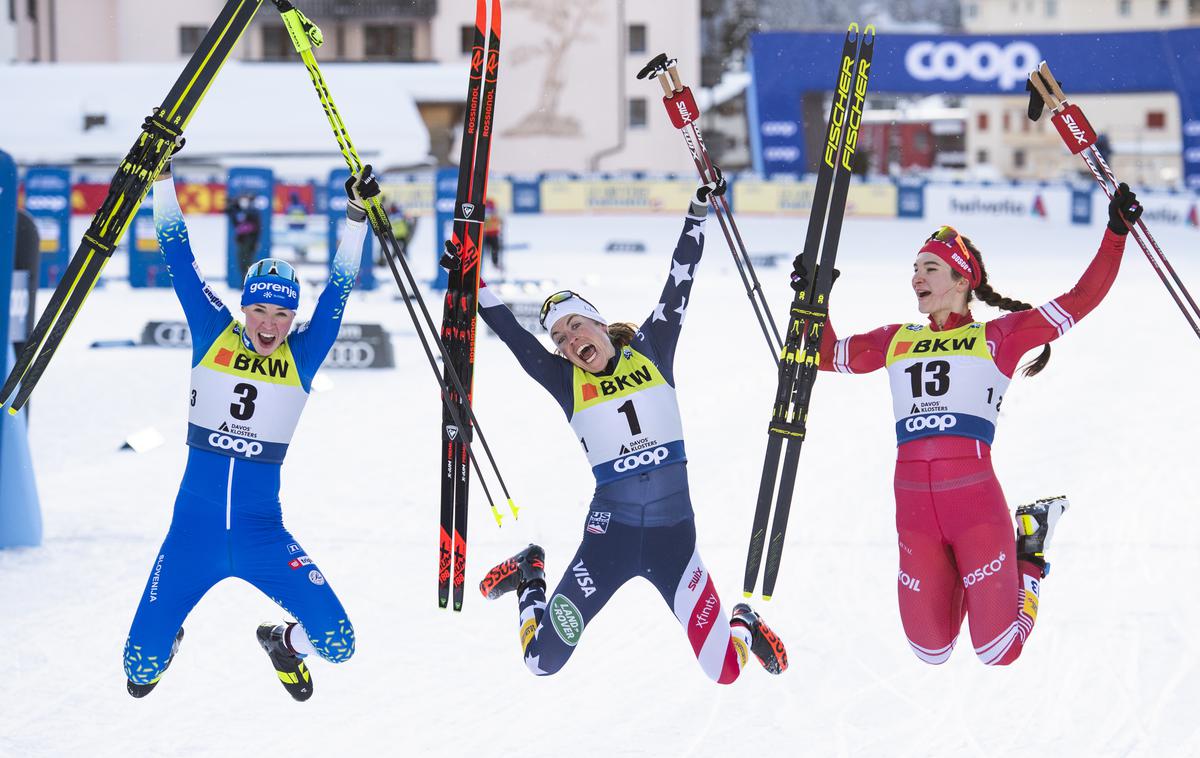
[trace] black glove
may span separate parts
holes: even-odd
[[[1115,233],[1123,236],[1127,234],[1130,227],[1136,224],[1143,211],[1143,207],[1127,184],[1122,181],[1118,186],[1110,201],[1108,228]]]
[[[366,220],[366,201],[381,194],[377,179],[370,164],[366,164],[358,175],[352,174],[345,183],[345,188],[348,199],[346,212],[348,220],[360,222]]]
[[[723,196],[727,188],[727,183],[722,174],[721,170],[714,163],[713,170],[715,176],[714,180],[698,186],[694,198],[694,202],[698,205],[706,205],[710,196]]]
[[[793,262],[793,271],[790,276],[791,281],[790,285],[793,290],[799,291],[804,288],[809,280],[807,268],[802,261],[802,254],[796,256]],[[835,267],[832,273],[831,285],[840,277],[840,271]],[[813,280],[814,284],[819,272],[819,263],[815,268]]]

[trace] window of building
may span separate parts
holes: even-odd
[[[1118,0],[1117,7],[1118,15],[1126,17],[1131,15],[1131,0]]]
[[[988,164],[988,154],[986,150],[981,149],[976,152],[976,164]]]
[[[628,54],[635,54],[645,53],[647,48],[647,30],[645,24],[630,24],[628,27]]]
[[[1166,16],[1170,14],[1170,0],[1158,0],[1157,7],[1159,17],[1160,16]]]
[[[1188,11],[1190,15],[1200,15],[1200,0],[1188,0]]]
[[[29,20],[36,21],[38,17],[37,8],[38,4],[38,0],[27,0],[26,6],[27,16]]]
[[[1164,129],[1166,125],[1165,112],[1161,111],[1148,111],[1146,115],[1146,127],[1149,129]]]
[[[1011,116],[1010,112],[1005,110],[1002,117],[1003,131],[1007,134],[1011,129]]]
[[[628,127],[632,129],[645,128],[648,122],[647,115],[647,102],[645,98],[630,98],[628,102]]]
[[[460,52],[463,54],[470,54],[474,48],[475,28],[473,25],[462,25],[460,28]]]
[[[1045,15],[1050,18],[1056,17],[1058,10],[1058,4],[1057,0],[1045,0]]]
[[[963,13],[966,18],[973,19],[978,16],[978,6],[974,3],[970,3],[963,6]]]
[[[364,59],[371,61],[415,61],[415,28],[411,25],[369,24],[364,26]]]
[[[294,48],[285,27],[281,25],[263,25],[262,30],[262,38],[263,60],[272,61],[290,60],[294,54]]]
[[[987,131],[989,118],[987,112],[981,112],[977,114],[977,127],[978,131]]]
[[[1014,169],[1021,169],[1025,167],[1026,163],[1026,154],[1024,149],[1015,149],[1012,155]]]
[[[180,55],[189,56],[197,50],[207,31],[206,27],[202,26],[181,26],[179,31],[180,49]]]
[[[8,0],[8,8],[9,20],[13,22],[17,21],[16,10],[16,0]]]

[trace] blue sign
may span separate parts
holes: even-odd
[[[453,232],[454,210],[457,193],[458,176],[459,172],[457,168],[440,168],[436,174],[436,184],[434,206],[435,231],[434,238],[436,247],[434,253],[435,261],[440,261],[445,248],[445,244],[451,237]],[[436,289],[446,289],[448,285],[448,274],[446,270],[435,263],[436,276],[432,286]]]
[[[272,248],[271,235],[271,221],[274,186],[273,173],[270,169],[235,167],[229,170],[226,187],[226,212],[229,218],[227,238],[228,261],[227,268],[227,284],[239,292],[242,288],[245,272],[254,261],[269,257]]]
[[[1092,199],[1093,187],[1071,187],[1071,224],[1090,225],[1092,216]]]
[[[1189,187],[1200,188],[1200,76],[1200,28],[1164,31],[1070,34],[997,35],[942,35],[882,34],[877,37],[870,75],[870,92],[1023,95],[1027,74],[1045,58],[1069,97],[1076,94],[1173,91],[1179,96],[1184,150],[1184,176]],[[805,93],[831,91],[844,36],[840,33],[774,32],[751,36],[752,102],[748,108],[754,165],[759,174],[805,173],[808,168],[801,104]],[[818,133],[825,124],[809,125],[809,132]]]
[[[64,168],[32,167],[26,172],[24,181],[25,193],[25,208],[33,218],[38,230],[39,242],[39,288],[54,288],[67,267],[70,255],[69,243],[71,208],[70,200],[71,190],[70,171]]]
[[[540,178],[513,177],[510,181],[512,192],[512,210],[513,214],[524,213],[536,214],[541,212],[540,202],[541,196]]]
[[[152,201],[152,195],[148,195],[148,199],[142,203],[126,236],[129,253],[129,285],[134,288],[163,287],[171,287],[171,278],[157,240]]]
[[[27,415],[23,411],[15,415],[0,410],[0,548],[16,546],[35,546],[41,544],[42,524],[26,430]],[[0,151],[0,379],[7,376],[14,359],[11,343],[8,339],[13,268],[15,259],[17,180],[16,165],[7,153]]]
[[[331,171],[327,185],[328,243],[330,268],[335,257],[346,223],[346,209],[348,201],[345,191],[345,184],[351,175],[348,169],[336,169]],[[369,230],[364,239],[359,275],[356,280],[356,287],[365,290],[376,289],[377,283],[374,272],[373,247],[373,235]]]

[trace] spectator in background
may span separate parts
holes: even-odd
[[[498,212],[494,201],[489,198],[486,201],[482,243],[483,250],[489,257],[493,268],[497,275],[503,276],[504,270],[501,260],[501,254],[503,249],[502,232],[503,220]]]
[[[226,210],[233,228],[239,269],[243,277],[252,264],[257,251],[262,228],[261,215],[254,207],[253,196],[243,193]]]

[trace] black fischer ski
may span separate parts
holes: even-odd
[[[477,0],[476,19],[452,233],[447,245],[448,283],[443,309],[442,338],[470,403],[473,381],[477,305],[481,260],[480,249],[486,202],[486,190],[499,59],[501,23],[501,0],[491,0],[491,24],[487,25],[487,0]],[[442,476],[439,547],[439,607],[446,607],[452,592],[454,610],[460,612],[464,599],[470,471],[465,453],[474,433],[469,423],[465,427],[454,422],[449,407],[444,409],[441,430]],[[462,397],[452,392],[451,403],[462,403]]]
[[[657,56],[644,66],[637,76],[639,80],[653,76],[657,78],[664,92],[663,103],[672,124],[682,135],[701,179],[706,182],[715,180],[716,169],[710,157],[698,124],[700,112],[690,88],[683,85],[679,75],[676,60],[668,58],[665,53]],[[724,195],[712,194],[709,200],[737,267],[761,330],[767,342],[773,362],[777,362],[783,343],[770,311],[752,263],[734,219],[728,200]]]
[[[8,412],[16,413],[26,402],[132,220],[145,195],[172,152],[200,102],[260,6],[262,0],[229,0],[201,42],[161,105],[145,121],[137,140],[120,164],[110,184],[107,196],[98,210],[13,368],[0,391],[0,408],[17,389]]]
[[[753,523],[743,588],[746,597],[753,595],[765,546],[766,560],[762,595],[765,600],[772,596],[779,569],[812,390],[819,366],[819,347],[828,312],[829,296],[851,174],[850,162],[855,151],[869,77],[875,34],[873,26],[867,26],[860,35],[858,24],[851,24],[845,38],[834,90],[833,105],[827,129],[803,251],[795,268],[796,292],[791,305],[782,359],[779,363],[777,393],[768,430],[768,442]],[[768,542],[768,518],[777,480],[779,485]]]

